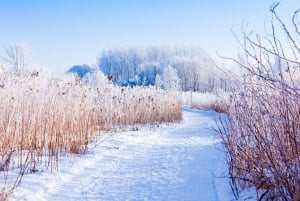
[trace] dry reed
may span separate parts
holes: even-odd
[[[28,74],[17,75],[13,74],[2,74],[0,77],[1,86],[0,91],[0,166],[0,171],[4,174],[8,171],[16,168],[20,169],[20,175],[36,172],[43,165],[52,171],[58,168],[58,160],[61,155],[83,153],[87,150],[87,146],[91,141],[91,139],[101,131],[110,131],[115,128],[125,125],[144,124],[158,124],[164,122],[173,122],[181,120],[181,96],[176,92],[171,92],[149,88],[121,88],[112,84],[108,81],[100,87],[93,87],[76,79],[70,80],[56,79],[39,75],[35,76]],[[7,191],[3,188],[2,196],[6,196]],[[15,184],[19,185],[20,181]]]

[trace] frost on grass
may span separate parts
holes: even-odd
[[[220,89],[213,93],[208,93],[192,92],[190,91],[186,92],[182,92],[182,97],[184,106],[185,105],[189,105],[193,108],[199,109],[202,110],[211,110],[216,111],[222,113],[226,113],[228,109],[229,105],[229,100],[230,92],[226,92]]]
[[[71,153],[84,153],[92,138],[101,131],[109,131],[117,127],[138,124],[157,124],[163,122],[175,122],[181,120],[181,98],[177,92],[170,92],[162,90],[157,90],[153,88],[122,88],[114,85],[102,76],[96,74],[88,79],[82,81],[73,77],[63,78],[54,78],[43,72],[37,72],[7,73],[0,74],[0,134],[1,173],[5,174],[8,171],[17,169],[20,170],[20,174],[33,173],[39,170],[39,167],[43,165],[52,170],[58,169],[59,156]],[[1,185],[6,183],[1,181]]]

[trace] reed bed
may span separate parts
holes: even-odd
[[[152,88],[122,88],[114,85],[107,80],[100,86],[94,87],[77,79],[56,79],[35,74],[24,74],[20,75],[12,74],[1,74],[0,80],[0,171],[4,173],[12,169],[20,169],[20,175],[28,173],[34,173],[43,165],[47,168],[54,170],[58,168],[58,160],[61,155],[83,153],[87,150],[87,146],[96,135],[101,131],[111,131],[116,128],[128,125],[143,124],[155,125],[164,122],[175,122],[181,120],[181,99],[180,94]]]

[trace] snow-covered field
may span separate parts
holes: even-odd
[[[197,111],[184,107],[183,112],[183,122],[179,124],[163,125],[157,128],[141,128],[137,131],[123,132],[112,134],[103,134],[96,141],[93,148],[85,155],[79,155],[72,157],[62,157],[59,166],[59,170],[51,173],[46,171],[24,176],[21,186],[12,194],[12,200],[59,200],[63,201],[72,200],[82,201],[87,200],[122,201],[144,200],[199,201],[224,201],[235,200],[226,177],[227,169],[223,154],[215,148],[219,145],[219,141],[208,128],[215,126],[214,119],[218,117],[217,113],[209,111]]]

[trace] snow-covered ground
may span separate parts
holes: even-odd
[[[183,112],[183,122],[179,124],[165,125],[153,129],[142,128],[137,131],[123,132],[112,134],[104,134],[97,139],[96,146],[85,155],[78,155],[71,158],[67,157],[61,158],[59,170],[51,173],[46,171],[34,174],[25,175],[21,185],[12,196],[12,200],[59,200],[64,201],[71,200],[84,201],[82,200],[125,201],[151,200],[160,201],[168,200],[175,201],[224,201],[235,200],[226,177],[227,169],[224,159],[223,153],[216,149],[220,142],[208,128],[215,126],[214,119],[218,117],[217,113],[209,111],[197,111],[184,107]]]

